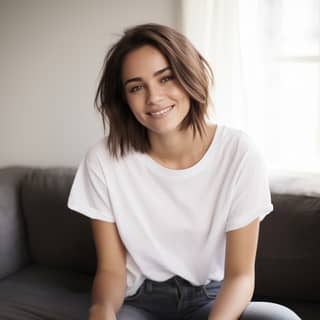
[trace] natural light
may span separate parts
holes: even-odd
[[[218,121],[245,131],[254,139],[263,153],[271,172],[302,173],[320,173],[320,0],[206,0],[208,1],[185,0],[182,7],[182,30],[192,41],[213,67],[215,78],[213,97]]]
[[[264,33],[270,46],[269,57],[269,66],[266,73],[266,89],[267,105],[265,109],[269,112],[267,119],[272,120],[270,133],[274,137],[269,142],[267,157],[271,168],[281,170],[311,172],[320,172],[320,39],[320,2],[313,0],[302,1],[283,0],[274,5],[274,1],[265,1],[265,6],[269,6],[268,14],[270,19],[265,19],[266,27],[273,28],[274,32]]]

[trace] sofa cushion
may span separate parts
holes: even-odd
[[[256,266],[256,282],[255,295],[260,297],[269,298],[277,298],[307,301],[320,301],[320,291],[316,288],[320,288],[320,252],[319,248],[320,238],[320,198],[313,196],[272,193],[272,201],[274,205],[274,212],[262,222],[258,247]]]
[[[0,319],[15,320],[27,319],[28,320],[67,320],[88,320],[88,310],[90,306],[90,292],[93,278],[90,276],[69,271],[56,270],[35,265],[30,266],[0,281]]]
[[[28,173],[22,183],[21,190],[21,198],[26,224],[30,254],[34,263],[36,263],[50,267],[64,268],[87,273],[94,274],[96,267],[96,259],[95,248],[90,223],[90,219],[82,215],[72,212],[67,206],[67,200],[75,173],[75,168],[35,168]]]

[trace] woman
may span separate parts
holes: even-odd
[[[212,76],[210,66],[183,35],[171,28],[155,24],[144,24],[128,29],[123,36],[108,52],[95,101],[103,120],[103,127],[108,122],[110,131],[107,139],[103,138],[90,148],[78,168],[68,200],[68,207],[91,218],[98,261],[93,287],[90,320],[183,319],[196,320],[261,319],[300,319],[292,311],[281,305],[259,302],[250,302],[254,289],[254,266],[260,221],[273,210],[265,167],[258,150],[247,135],[240,130],[207,122],[208,90]]]

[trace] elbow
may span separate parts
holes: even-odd
[[[228,276],[225,277],[224,282],[225,283],[237,283],[237,285],[241,286],[241,287],[243,291],[242,292],[246,294],[248,301],[251,301],[252,298],[254,293],[255,285],[255,274],[253,273],[248,273],[250,274],[244,273],[246,274],[236,274]]]

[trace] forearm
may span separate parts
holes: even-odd
[[[104,314],[108,318],[112,319],[112,315],[114,315],[118,312],[122,305],[124,300],[126,289],[126,279],[125,275],[103,271],[97,271],[94,280],[92,290],[92,298],[90,312],[90,319],[101,319],[100,315]],[[99,314],[99,317],[95,316]]]
[[[254,288],[254,276],[234,276],[233,278],[225,279],[221,288],[214,303],[209,316],[209,320],[237,320],[248,304],[251,300],[253,294]]]

